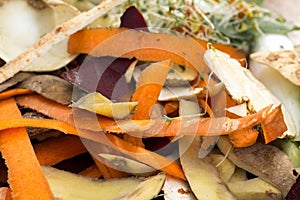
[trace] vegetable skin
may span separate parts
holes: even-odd
[[[0,131],[0,150],[8,168],[8,182],[12,191],[12,198],[17,200],[20,199],[49,199],[53,199],[53,195],[48,183],[43,173],[34,151],[27,133],[25,127],[20,128],[8,129]],[[4,120],[8,118],[15,118],[15,120],[22,119],[21,114],[13,98],[8,99],[0,101],[0,119]],[[16,145],[19,149],[16,149]]]
[[[83,144],[79,137],[70,135],[63,135],[56,137],[47,139],[46,141],[37,144],[33,146],[38,160],[41,165],[50,166],[52,166],[62,161],[76,156],[83,153],[87,152],[87,150]]]
[[[121,199],[127,197],[130,199],[129,197],[138,197],[136,195],[140,195],[140,199],[150,199],[154,197],[158,194],[157,189],[161,187],[163,183],[165,178],[165,174],[159,174],[148,179],[144,178],[127,178],[119,179],[99,180],[85,177],[75,174],[61,170],[50,167],[42,166],[43,170],[54,194],[55,198],[67,200],[80,199],[100,199],[98,198],[109,200]],[[145,187],[144,184],[151,184],[152,191],[148,191],[148,194],[142,193],[143,189],[139,187]],[[135,195],[131,194],[134,190],[136,193]],[[143,185],[139,185],[145,182]]]
[[[283,198],[282,192],[272,185],[268,183],[267,183],[259,178],[255,178],[244,181],[236,182],[231,182],[227,183],[227,185],[230,191],[240,200],[282,200]]]
[[[243,169],[259,177],[265,181],[273,185],[279,189],[285,196],[296,181],[296,177],[293,173],[294,169],[287,155],[276,147],[259,143],[257,143],[249,147],[241,148],[233,148],[233,147],[229,139],[225,136],[221,136],[217,144],[222,153],[225,154],[229,151],[228,157],[234,164]]]
[[[99,17],[105,14],[109,10],[117,5],[121,4],[124,0],[117,1],[115,0],[108,1],[103,1],[92,9],[86,12],[81,13],[78,15],[63,23],[56,27],[24,52],[1,67],[0,72],[0,83],[4,82],[13,76],[20,71],[25,69],[31,64],[38,61],[42,56],[47,54],[47,52],[57,44],[67,39],[70,35],[83,28],[92,22]]]
[[[197,199],[213,199],[215,200],[222,199],[234,200],[235,198],[229,191],[224,183],[221,178],[219,172],[216,167],[212,162],[211,157],[207,156],[203,158],[199,158],[198,154],[201,147],[202,142],[200,137],[194,136],[185,136],[180,138],[178,142],[179,146],[180,162],[182,166],[185,175],[192,191]],[[179,107],[180,105],[180,116],[184,116],[189,115],[196,114],[200,111],[198,105],[196,102],[184,100],[180,100]]]
[[[276,132],[277,130],[273,128],[272,132],[266,133],[264,134],[269,134],[271,136],[277,135],[282,138],[285,137],[294,137],[296,134],[296,128],[291,116],[286,107],[282,105],[280,100],[259,81],[255,77],[248,69],[244,68],[234,59],[230,58],[229,55],[214,49],[210,49],[205,52],[204,58],[210,68],[223,83],[233,99],[236,101],[241,103],[246,101],[248,104],[248,110],[251,112],[256,112],[262,108],[266,106],[271,104],[275,106],[281,105],[283,117],[284,117],[284,121],[288,129],[283,133]],[[277,138],[272,137],[272,141]]]
[[[193,68],[200,71],[205,71],[205,64],[202,58],[204,51],[207,47],[207,42],[203,40],[199,40],[191,37],[181,37],[169,34],[161,33],[152,33],[123,28],[98,28],[96,29],[88,29],[79,31],[71,35],[68,44],[68,52],[74,54],[81,53],[90,54],[96,56],[109,56],[130,58],[134,57],[139,60],[146,61],[160,61],[170,59],[175,63],[185,66]],[[238,60],[242,61],[245,57],[245,53],[234,48],[228,45],[215,44],[215,48],[216,48],[228,53]],[[115,49],[115,44],[124,44],[116,48]]]
[[[179,139],[179,149],[181,157],[180,158],[181,164],[186,177],[193,192],[198,199],[213,199],[217,200],[218,199],[222,200],[226,199],[230,200],[234,200],[235,198],[228,189],[220,177],[219,173],[217,169],[211,162],[210,157],[201,158],[203,159],[198,158],[198,152],[200,148],[201,143],[199,137],[194,137],[186,137]]]

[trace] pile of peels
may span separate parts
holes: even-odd
[[[192,199],[283,199],[296,181],[296,173],[288,157],[271,143],[280,138],[293,136],[293,125],[288,123],[288,114],[282,104],[244,67],[246,58],[246,54],[228,45],[213,44],[191,37],[149,32],[141,15],[135,7],[129,7],[121,17],[121,27],[107,28],[89,28],[88,25],[123,1],[102,1],[99,5],[86,12],[78,13],[61,23],[16,57],[7,59],[0,69],[0,150],[5,168],[0,170],[0,198],[7,199],[148,199],[156,198],[175,199],[181,198]],[[49,63],[44,69],[42,63],[54,61],[56,56],[51,52],[58,48],[65,53],[59,62]],[[57,0],[46,0],[47,5],[56,8],[60,5],[70,9],[70,5]],[[132,15],[140,20],[131,21]]]

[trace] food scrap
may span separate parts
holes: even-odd
[[[0,71],[0,196],[4,199],[181,199],[294,199],[293,195],[299,186],[300,151],[299,146],[300,137],[298,115],[296,99],[299,95],[298,73],[299,59],[299,50],[263,51],[252,52],[254,48],[251,42],[264,33],[286,34],[300,27],[270,14],[260,1],[232,0],[208,0],[152,1],[126,0],[81,1],[39,0],[35,3],[18,0],[2,0],[0,7],[0,13],[9,12],[13,7],[24,8],[23,14],[34,18],[43,14],[50,23],[41,29],[42,23],[36,23],[39,29],[23,47],[17,41],[10,50],[6,50],[12,42],[11,36],[0,50],[0,57],[3,61]],[[296,93],[289,95],[292,99],[290,104],[256,76],[258,65],[247,68],[249,59],[277,70],[279,77],[287,80]],[[0,19],[0,42],[17,27],[10,28],[5,20]]]

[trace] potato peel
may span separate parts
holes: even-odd
[[[226,88],[229,92],[233,99],[239,102],[243,102],[247,101],[248,105],[248,110],[251,112],[255,112],[271,104],[275,107],[281,104],[281,101],[260,82],[253,75],[248,69],[242,67],[237,61],[233,59],[227,54],[214,49],[210,49],[205,52],[204,59],[208,66],[217,76],[224,84]],[[288,130],[283,133],[280,137],[294,137],[296,134],[296,128],[291,116],[284,105],[281,105],[284,118]]]
[[[0,49],[0,54],[7,63],[28,49],[44,35],[53,29],[54,27],[79,14],[81,12],[74,7],[60,0],[45,0],[45,8],[41,9],[38,9],[31,6],[25,1],[20,1],[4,1],[1,7],[1,11],[4,15],[8,13],[12,16],[8,19],[4,16],[5,21],[3,20],[0,21],[1,33],[0,41],[3,45]],[[51,71],[60,68],[75,58],[75,55],[70,54],[65,50],[67,47],[67,38],[55,45],[46,53],[37,59],[21,71]],[[17,21],[21,19],[22,21],[22,25]],[[11,9],[16,14],[11,14]],[[32,27],[29,32],[28,27]],[[23,40],[25,36],[26,40]]]
[[[201,142],[200,137],[185,136],[185,137],[179,139],[179,146],[180,160],[184,173],[193,192],[197,199],[216,199],[214,200],[223,199],[234,200],[235,198],[230,192],[227,188],[225,184],[220,177],[219,173],[216,167],[212,163],[210,157],[200,158],[198,156],[199,149],[201,148]],[[189,114],[197,114],[197,103],[185,100],[181,100],[180,103],[180,115],[183,116]]]
[[[253,145],[245,148],[234,148],[229,152],[228,158],[237,166],[259,177],[263,180],[273,185],[282,191],[285,196],[297,179],[293,174],[293,167],[289,159],[286,154],[274,146],[257,143]],[[221,152],[226,153],[230,147],[232,149],[232,144],[229,139],[229,138],[225,136],[221,136],[217,144]]]
[[[223,200],[225,199],[234,200],[235,198],[230,192],[220,177],[217,168],[210,162],[210,158],[206,157],[202,159],[198,158],[198,152],[200,148],[200,138],[194,138],[193,142],[185,152],[183,150],[188,146],[190,141],[187,141],[191,138],[186,137],[179,140],[179,148],[181,156],[180,159],[185,175],[193,192],[198,199],[213,199],[217,200],[218,199]]]
[[[1,42],[0,51],[0,57],[7,62],[11,60],[21,53],[36,42],[43,35],[51,30],[55,25],[54,19],[52,18],[53,14],[53,10],[48,7],[40,10],[36,9],[29,5],[27,1],[21,0],[7,1],[9,0],[2,0],[0,7],[0,44]],[[31,27],[30,29],[27,27]]]
[[[53,75],[42,74],[44,75],[36,75],[28,78],[21,83],[20,83],[18,87],[23,88],[25,88],[34,91],[43,96],[49,99],[65,105],[71,104],[70,103],[72,99],[73,85],[63,79]]]
[[[125,118],[125,117],[130,115],[138,104],[138,102],[113,102],[108,99],[99,93],[95,92],[86,95],[82,97],[76,102],[72,104],[72,107],[76,107],[82,109],[83,109],[112,118],[118,119]]]
[[[183,180],[167,175],[166,174],[166,179],[164,185],[162,189],[164,192],[164,199],[167,200],[175,200],[179,199],[184,200],[196,200],[196,199],[191,190],[187,182]]]
[[[47,179],[54,194],[55,198],[68,200],[69,199],[104,199],[108,200],[121,199],[149,199],[153,198],[157,196],[164,182],[165,178],[165,174],[161,173],[151,177],[147,178],[134,178],[134,177],[118,179],[100,180],[85,177],[75,174],[61,170],[50,167],[42,166],[42,168]]]
[[[84,12],[59,25],[50,32],[43,37],[38,41],[31,47],[21,54],[14,59],[10,61],[0,68],[0,83],[1,83],[14,76],[15,74],[29,66],[34,62],[41,58],[48,53],[51,49],[77,31],[84,28],[98,18],[103,15],[111,9],[120,4],[124,2],[124,0],[103,0],[100,4],[96,6],[92,9],[86,12]]]
[[[283,76],[294,84],[300,86],[300,51],[298,50],[283,50],[279,51],[271,52],[266,52],[262,51],[254,53],[250,55],[251,59],[259,63],[267,65],[271,67],[280,72]]]
[[[52,47],[50,48],[48,52],[32,62],[31,64],[21,71],[39,71],[37,72],[46,71],[53,71],[58,69],[64,66],[75,58],[78,55],[72,55],[65,51],[66,47],[67,49],[68,38],[66,38]],[[43,0],[53,11],[53,17],[56,25],[58,25],[70,19],[79,14],[80,14],[80,11],[76,8],[68,4],[61,0]]]
[[[133,174],[139,176],[147,176],[155,174],[153,173],[158,173],[156,169],[145,164],[128,158],[121,156],[111,154],[101,153],[100,152],[99,156],[104,159],[109,161],[109,163],[115,167],[115,168],[120,170],[121,171],[125,171],[131,174]]]

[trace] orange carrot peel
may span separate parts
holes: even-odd
[[[26,129],[23,127],[18,125],[13,128],[9,126],[5,129],[0,131],[0,150],[8,168],[8,182],[12,191],[12,199],[54,199],[53,195],[50,188],[37,159],[29,138]],[[5,123],[6,118],[12,118],[16,121],[22,119],[21,114],[13,98],[8,99],[0,101],[0,120]]]
[[[80,175],[81,175],[93,178],[98,178],[102,176],[102,173],[101,172],[96,165],[97,164],[94,164],[89,167],[85,169],[78,173]]]
[[[141,147],[137,147],[115,136],[108,134],[103,136],[103,132],[96,132],[85,130],[76,131],[76,128],[66,123],[57,120],[39,119],[20,119],[13,118],[15,119],[4,120],[0,120],[0,124],[2,123],[0,130],[10,130],[7,128],[18,127],[25,127],[29,125],[35,127],[43,127],[47,128],[58,129],[63,132],[67,134],[71,134],[98,142],[109,146],[114,148],[119,151],[136,159],[139,161],[149,165],[155,167],[164,171],[169,174],[182,179],[185,179],[180,167],[178,164],[174,163],[168,159],[153,152],[147,150]],[[170,167],[165,167],[161,169],[161,166],[165,163],[170,163]],[[107,139],[108,138],[114,142],[114,143],[109,142]],[[147,159],[151,156],[156,159]],[[60,128],[57,127],[57,123],[61,125]],[[17,119],[20,123],[14,123]],[[167,170],[172,169],[171,172]],[[120,143],[122,146],[118,146]],[[7,124],[5,128],[5,124]]]
[[[162,137],[171,137],[179,134],[186,135],[210,136],[217,135],[222,135],[235,133],[235,131],[250,129],[256,125],[263,122],[269,124],[273,120],[270,118],[278,118],[282,114],[280,106],[271,109],[272,105],[254,114],[242,118],[232,119],[227,117],[211,118],[187,117],[182,117],[170,119],[142,120],[125,120],[116,122],[110,121],[108,123],[102,124],[101,128],[107,132],[122,133],[127,131],[131,134],[133,132],[139,135]],[[58,104],[59,106],[55,107],[58,103],[48,100],[47,104],[43,106],[31,105],[38,111],[42,110],[44,114],[46,114],[55,119],[35,119],[13,118],[0,120],[0,130],[9,130],[9,128],[32,126],[37,127],[41,127],[53,129],[58,129],[63,132],[91,140],[108,146],[138,161],[163,171],[178,178],[185,179],[181,166],[167,158],[141,147],[135,146],[120,138],[111,134],[98,131],[99,132],[78,128],[76,130],[71,108]],[[21,101],[30,96],[37,97],[36,95],[21,96],[16,98],[18,103],[29,106],[30,101]],[[281,131],[285,130],[283,125]],[[44,98],[39,98],[43,102]]]
[[[150,120],[131,120],[119,121],[115,124],[113,120],[108,120],[102,127],[106,132],[123,133],[130,132],[131,135],[135,133],[140,136],[142,131],[144,136],[168,137],[172,137],[178,134],[188,135],[189,134],[204,136],[208,136],[230,134],[235,131],[250,128],[262,122],[262,123],[266,128],[265,124],[271,124],[274,126],[280,126],[280,130],[275,127],[270,127],[271,130],[265,132],[266,142],[267,143],[277,138],[282,131],[286,129],[285,124],[282,120],[281,106],[272,109],[268,107],[254,114],[242,118],[234,119],[226,117],[212,118],[175,118],[170,121],[164,119]],[[71,114],[69,118],[63,117],[58,117],[61,115],[55,115],[55,113],[51,113],[51,110],[57,109],[58,114],[66,110],[71,113],[71,108],[60,105],[55,108],[56,103],[48,100],[48,108],[44,106],[40,106],[38,109],[44,110],[45,114],[50,114],[49,116],[68,123],[72,125],[74,124],[74,119],[71,119]],[[14,120],[6,121],[6,123],[0,123],[0,128],[8,128],[9,124],[17,126],[25,125],[23,121],[27,119],[23,119],[18,122],[14,122]],[[73,133],[77,134],[75,128],[71,126],[65,125],[61,122],[50,122],[51,120],[48,121],[51,123],[56,123],[61,124],[58,128],[64,128],[63,132]],[[36,123],[35,119],[28,119],[29,123],[34,126]],[[40,105],[38,104],[31,104],[32,108]],[[25,97],[20,97],[20,104]],[[278,123],[273,122],[276,118]],[[179,131],[185,126],[184,130]],[[40,98],[41,102],[44,98]],[[34,96],[33,94],[28,96]],[[27,102],[23,102],[23,105]],[[159,131],[155,130],[159,128]],[[99,123],[101,123],[100,119]],[[50,126],[48,122],[48,126]]]
[[[202,56],[207,47],[208,42],[199,39],[184,37],[179,37],[174,35],[161,33],[152,33],[133,30],[135,29],[119,28],[98,28],[96,29],[88,29],[79,31],[72,35],[71,36],[68,42],[68,52],[73,54],[82,53],[91,54],[95,56],[104,56],[125,57],[130,58],[134,57],[143,61],[159,61],[169,59],[178,64],[196,69],[200,71],[205,71],[205,64]],[[234,58],[240,60],[245,59],[245,53],[238,50],[228,45],[213,44],[215,48],[230,54]],[[114,44],[120,44],[117,49]]]
[[[79,137],[77,137],[70,135],[62,135],[62,136],[50,138],[43,142],[34,145],[34,149],[38,160],[41,165],[48,166],[52,166],[64,160],[66,160],[81,154],[87,152],[87,150],[83,144]]]
[[[153,63],[146,69],[142,72],[137,83],[137,87],[132,97],[131,101],[138,102],[134,114],[133,113],[130,118],[139,120],[144,119],[150,119],[151,112],[153,108],[153,106],[157,103],[159,95],[164,84],[168,73],[172,65],[171,60],[165,60],[157,63]],[[125,134],[123,139],[130,141],[132,143],[142,147],[144,146],[142,142],[142,135],[137,137],[133,137],[130,135]],[[155,73],[155,72],[159,71],[159,74]]]
[[[234,119],[226,117],[216,118],[176,118],[170,123],[163,119],[151,120],[140,120],[120,121],[116,124],[113,120],[106,118],[99,119],[99,123],[102,124],[101,129],[107,132],[122,133],[128,132],[132,135],[134,131],[140,137],[142,130],[144,136],[169,137],[175,136],[177,134],[192,134],[204,136],[208,136],[230,134],[235,131],[247,128],[251,128],[261,122],[264,124],[272,124],[280,127],[280,129],[273,127],[271,131],[264,132],[266,139],[266,144],[275,139],[276,139],[279,133],[286,128],[284,122],[279,120],[283,118],[282,117],[281,107],[279,106],[270,111],[270,108],[266,108],[254,114],[242,118]],[[42,112],[52,118],[59,120],[58,121],[47,119],[43,120],[43,122],[37,119],[22,119],[17,121],[13,119],[7,119],[7,122],[0,123],[0,129],[9,128],[9,124],[13,127],[18,126],[25,126],[25,120],[28,126],[38,126],[59,129],[60,131],[72,134],[78,134],[74,126],[74,121],[71,108],[46,99],[38,95],[26,95],[24,96],[17,97],[17,102],[24,106],[29,107]],[[188,126],[185,132],[179,130],[184,123]],[[75,123],[81,128],[89,128],[84,126],[84,119],[83,123]],[[154,130],[159,126],[164,127],[159,131],[156,134]],[[121,129],[126,125],[130,130]],[[274,123],[275,117],[279,123]],[[94,126],[90,123],[88,123],[90,128]],[[224,125],[226,123],[227,123],[228,130]],[[198,125],[198,129],[193,128]],[[153,127],[149,125],[153,123]],[[219,124],[219,127],[214,126]],[[29,103],[33,101],[35,103]],[[268,126],[263,126],[267,128]]]
[[[6,90],[6,91],[0,93],[0,100],[2,100],[10,98],[14,96],[28,94],[33,94],[34,92],[30,90],[26,89],[17,88],[15,89]]]
[[[271,110],[271,106],[270,106],[254,114],[241,118],[236,119],[232,119],[227,117],[211,118],[188,117],[184,117],[150,120],[127,120],[119,121],[116,125],[108,126],[104,130],[108,132],[121,133],[127,132],[134,133],[143,132],[144,136],[167,137],[175,136],[179,134],[186,135],[208,136],[225,135],[229,134],[235,131],[247,128],[251,128],[267,119],[271,114],[276,112],[278,116],[281,112],[281,107],[279,106]]]

